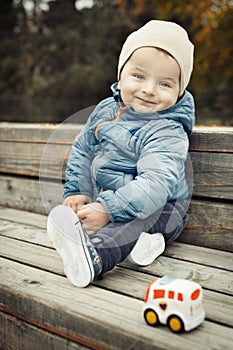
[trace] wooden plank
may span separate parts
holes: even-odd
[[[200,152],[191,152],[191,158],[193,167],[194,175],[194,182],[193,195],[203,197],[233,199],[233,154],[216,153]]]
[[[72,124],[68,123],[55,124],[41,123],[14,123],[0,122],[0,139],[3,141],[13,142],[40,143],[45,143],[49,142],[57,144],[72,144],[73,141],[83,128],[83,124],[77,124],[77,120],[76,123]]]
[[[0,187],[1,196],[0,199],[0,205],[3,205],[7,207],[15,208],[38,213],[45,214],[49,213],[52,208],[57,204],[61,204],[63,200],[62,196],[63,190],[63,185],[60,181],[59,183],[39,180],[37,179],[30,179],[12,176],[1,176]]]
[[[68,157],[71,149],[71,145],[61,144],[41,144],[43,143],[34,144],[22,142],[13,143],[7,142],[1,142],[0,155],[0,170],[2,173],[13,174],[46,178],[57,179],[63,181]],[[233,154],[198,152],[190,152],[194,174],[194,184],[193,195],[206,196],[217,198],[233,199]]]
[[[190,150],[198,151],[219,152],[233,152],[233,127],[195,127],[190,139]]]
[[[75,114],[71,121],[76,123],[47,124],[45,123],[36,124],[24,123],[14,123],[0,122],[0,134],[2,140],[9,141],[39,142],[46,143],[49,139],[54,143],[64,143],[71,144],[75,137],[81,130],[83,128],[83,124],[77,124],[78,118]],[[221,152],[233,152],[232,144],[233,132],[233,127],[200,127],[196,126],[191,137],[190,144],[190,150]],[[88,115],[89,110],[85,109]]]
[[[28,245],[23,242],[11,240],[1,240],[0,251],[1,255],[17,261],[23,263],[58,274],[63,275],[63,265],[59,256],[54,250],[46,250],[41,247],[36,247],[35,244],[45,242],[45,246],[50,246],[46,234],[40,230],[32,235],[30,235],[29,230],[25,232],[24,242],[31,238],[33,244]],[[134,271],[129,263],[125,262],[120,265],[128,269],[115,268],[113,272],[109,272],[101,283],[96,282],[98,286],[112,290],[143,300],[146,287],[154,277],[154,270],[157,276],[164,274],[164,271],[160,271],[158,267],[150,267],[149,273],[144,274],[141,268],[138,268],[139,271]],[[207,295],[205,302],[208,310],[207,318],[217,321],[218,319],[222,322],[233,325],[233,316],[230,305],[233,305],[233,299],[226,295],[222,295],[214,298],[213,293],[205,291]],[[187,247],[186,255],[183,255],[184,249],[176,252],[175,246],[171,256],[175,255],[179,260],[184,260],[180,269],[183,274],[186,269],[187,265],[186,261],[191,261],[185,257],[191,253],[191,248]],[[220,277],[219,283],[224,285],[224,270],[220,270],[216,276],[217,280]],[[204,285],[201,280],[200,275],[199,277],[196,269],[191,278]],[[176,259],[167,259],[167,268],[172,265],[173,267],[177,265]],[[211,261],[211,255],[209,255],[209,249],[205,249],[207,258]],[[212,288],[211,280],[204,286],[210,289]],[[218,253],[216,255],[214,266],[218,265]],[[194,259],[192,262],[198,263],[198,259],[194,254]],[[227,260],[228,256],[222,251],[223,256]],[[202,271],[201,265],[197,265],[197,268]],[[209,272],[215,275],[211,268]],[[213,299],[216,305],[213,309]],[[13,237],[12,231],[8,233]],[[230,258],[228,265],[232,262]],[[195,266],[191,263],[190,267]],[[232,272],[229,277],[232,278]],[[21,238],[17,235],[17,239]],[[183,278],[186,278],[184,273]],[[161,256],[158,260],[160,262]],[[133,269],[136,269],[134,265]],[[173,270],[172,274],[175,274]]]
[[[193,199],[191,204],[190,217],[188,224],[178,240],[184,242],[207,247],[225,250],[232,252],[233,248],[232,235],[233,228],[232,203],[222,203],[207,201],[202,201]],[[62,203],[63,184],[46,181],[40,181],[32,179],[27,179],[19,177],[1,176],[0,189],[1,195],[0,200],[0,204],[8,207],[21,209],[47,215],[55,205]]]
[[[190,262],[182,261],[175,259],[168,258],[162,255],[157,259],[150,265],[145,267],[141,267],[140,270],[145,273],[149,273],[153,275],[156,272],[160,276],[169,275],[174,276],[178,278],[190,279],[198,283],[205,288],[212,290],[217,291],[231,295],[233,295],[233,285],[232,287],[233,274],[232,272],[220,270],[213,267],[209,267]],[[129,262],[124,262],[124,266],[129,266]],[[132,265],[131,268],[138,269]]]
[[[0,240],[1,244],[0,251],[0,256],[14,260],[31,266],[38,267],[46,271],[49,271],[57,274],[64,275],[63,269],[63,265],[62,261],[59,256],[54,249],[49,249],[42,246],[27,243],[22,241],[10,239],[10,238],[0,235]]]
[[[25,224],[39,228],[43,228],[46,229],[47,225],[47,215],[29,212],[24,210],[14,209],[0,206],[0,219],[9,221],[10,222]]]
[[[204,298],[204,306],[206,313],[207,317],[209,320],[213,320],[222,324],[228,325],[229,327],[233,327],[233,314],[232,316],[233,303],[232,296],[230,296],[218,293],[205,289],[203,290]]]
[[[14,240],[9,240],[6,244],[6,240],[1,240],[1,247],[0,254],[11,259],[50,271],[51,272],[63,275],[63,265],[58,255],[55,251],[42,249],[41,247],[36,247],[33,245],[26,245],[21,242],[14,242]],[[123,262],[123,266],[127,265],[128,269],[115,268],[113,272],[108,273],[101,283],[96,282],[98,286],[134,297],[143,300],[146,287],[154,277],[154,271],[159,274],[159,269],[151,268],[150,274],[145,274],[139,271],[131,271],[132,266]],[[231,307],[233,303],[233,299],[226,295],[216,296],[212,291],[205,291],[205,307],[207,311],[207,315],[208,319],[218,321],[233,326],[233,316],[231,312]],[[25,232],[26,237],[22,239],[26,240],[32,238],[34,244],[44,242],[46,246],[49,245],[46,235],[39,230],[37,234],[30,235],[29,230]],[[175,254],[179,260],[181,259],[186,260],[185,256],[179,252]],[[205,248],[207,257],[208,258],[209,250]],[[187,251],[187,256],[191,251],[191,246]],[[176,261],[172,260],[173,268],[176,264]],[[221,278],[224,278],[224,270],[221,274]],[[197,273],[194,273],[194,279],[197,279]],[[216,257],[215,266],[219,263]],[[198,259],[194,259],[194,263],[198,263]],[[211,289],[211,283],[207,285]],[[17,239],[21,239],[20,238],[17,234]],[[174,247],[174,251],[176,252],[176,247]],[[12,231],[8,234],[12,235]],[[46,236],[42,238],[42,240],[40,236]],[[198,281],[200,284],[200,277]],[[231,260],[229,260],[230,265]]]
[[[225,250],[233,253],[233,243],[232,239],[233,227],[233,218],[232,211],[233,207],[231,203],[220,203],[216,202],[195,200],[193,199],[191,203],[190,211],[190,215],[188,223],[186,227],[180,236],[176,241],[184,242],[196,245],[200,245],[206,247]]]
[[[157,275],[157,270],[154,268],[153,276],[147,273],[145,275],[138,267],[138,270],[131,270],[132,266],[126,262],[120,263],[120,267],[116,267],[112,272],[108,272],[106,276],[103,280],[93,282],[96,286],[101,287],[114,292],[134,297],[143,300],[145,293],[147,285],[153,280],[155,276],[158,277],[163,276],[158,273]],[[206,318],[212,322],[219,323],[226,325],[233,328],[233,316],[232,312],[233,304],[233,300],[232,296],[220,293],[216,291],[209,290],[204,288],[203,290],[204,298],[204,306],[206,313]],[[174,261],[174,267],[176,266]],[[120,268],[124,266],[124,269]],[[173,276],[175,273],[173,270]]]
[[[42,124],[38,124],[38,129],[33,125],[21,125],[21,127],[13,126],[0,129],[2,133],[1,152],[0,156],[1,160],[0,165],[0,171],[8,174],[12,173],[30,176],[37,176],[46,177],[54,179],[64,179],[64,174],[67,160],[75,134],[81,131],[80,125],[66,125],[51,126],[47,127]],[[233,185],[232,174],[233,154],[228,153],[204,152],[191,152],[191,157],[195,175],[194,195],[231,199],[233,198]],[[228,130],[220,131],[204,132],[204,135],[212,135],[213,147],[216,147],[217,139],[219,144],[225,143],[224,138],[227,134],[233,142],[233,132]],[[43,131],[49,130],[50,134],[45,136]],[[201,132],[197,132],[193,135],[201,135]],[[232,145],[229,139],[227,145]],[[217,152],[220,152],[220,145]],[[206,145],[209,142],[207,138]],[[8,125],[10,123],[2,123]]]
[[[68,340],[60,336],[53,334],[38,327],[32,325],[24,321],[18,319],[10,315],[0,312],[0,346],[2,350],[6,349],[15,350],[39,350],[43,349],[48,350],[83,350],[88,349],[81,345]]]
[[[2,173],[23,175],[27,176],[40,177],[38,176],[49,178],[63,180],[66,166],[66,161],[71,149],[71,145],[61,144],[50,144],[18,142],[0,142],[0,170]]]
[[[215,249],[191,245],[193,244],[188,244],[176,242],[171,242],[173,243],[167,245],[164,253],[162,254],[165,256],[176,258],[208,266],[213,266],[219,268],[228,270],[233,272],[232,257],[232,253]]]
[[[206,288],[228,294],[233,296],[233,288],[232,283],[233,277],[233,273],[229,271],[219,269],[214,267],[201,265],[191,262],[179,260],[163,256],[160,256],[152,265],[140,268],[141,273],[142,272],[150,273],[153,277],[155,272],[161,276],[168,274],[169,275],[174,275],[175,277],[191,279],[196,281]],[[52,249],[9,238],[1,235],[0,238],[0,255],[3,257],[36,267],[39,267],[45,270],[59,274],[63,274],[63,264],[57,252]],[[132,266],[125,262],[126,266],[137,270],[139,267]]]
[[[209,265],[213,260],[215,267],[232,270],[231,258],[232,258],[231,254],[210,249],[183,244],[174,243],[166,248],[164,255],[186,261],[190,261],[201,264]],[[108,273],[107,277],[99,284],[97,283],[98,286],[134,297],[136,297],[143,300],[144,293],[147,285],[149,284],[153,277],[147,274],[143,275],[140,271],[132,271],[124,269],[118,269],[116,268],[113,273]],[[233,315],[231,311],[233,304],[233,299],[227,295],[216,293],[209,290],[204,290],[205,307],[208,319],[220,322],[227,325],[233,326]],[[47,238],[47,235],[39,229],[32,227],[33,231],[33,235],[30,231],[29,226],[26,231],[20,230],[21,225],[18,225],[18,230],[9,230],[6,236],[19,239],[36,244],[42,244],[45,246],[51,246]],[[59,265],[60,271],[59,271],[62,275],[62,264],[55,257],[49,260],[47,258],[45,262],[49,263],[53,272]],[[34,263],[27,260],[27,263],[36,265],[37,261],[37,257]],[[40,267],[48,268],[48,266],[40,266],[40,259],[38,259]],[[16,252],[16,254],[19,258],[22,255]],[[23,252],[22,256],[25,256],[24,252],[29,250],[27,249]],[[42,252],[42,256],[44,260],[45,254]],[[7,246],[4,245],[5,249],[8,251]],[[223,275],[224,277],[224,271],[222,271]]]
[[[167,246],[164,255],[182,260],[189,261],[201,264],[210,265],[214,260],[214,266],[225,269],[232,270],[231,258],[231,254],[215,250],[178,243],[174,242],[173,244]],[[101,286],[113,290],[142,299],[144,295],[146,285],[150,283],[151,279],[151,275],[137,274],[139,272],[116,268],[113,273],[109,273],[107,278],[101,281]],[[226,295],[221,295],[221,297],[214,292],[205,289],[204,293],[205,297],[205,306],[207,313],[207,317],[212,320],[219,320],[219,322],[233,325],[233,316],[231,312],[232,304],[232,298]],[[51,245],[44,230],[37,228],[2,220],[0,223],[1,234],[20,240],[50,247]],[[22,222],[25,217],[23,211],[16,211],[6,208],[7,212],[3,211],[5,219],[12,219],[13,212],[16,213],[15,217]],[[47,263],[53,265],[53,263],[60,266],[60,272],[62,275],[62,265],[58,258],[54,256],[51,260],[46,259]],[[33,223],[35,216],[44,219],[45,217],[41,215],[37,215],[33,213],[28,213],[26,220]],[[26,263],[33,264],[28,259]],[[3,243],[4,251],[7,247]],[[22,256],[26,255],[23,252]],[[42,252],[42,257],[45,255]],[[24,252],[28,250],[26,248]]]
[[[165,327],[156,328],[156,336],[153,328],[146,325],[142,318],[141,310],[143,302],[139,300],[104,290],[93,286],[83,289],[78,289],[70,286],[65,278],[10,261],[1,260],[2,269],[0,285],[0,291],[2,303],[0,307],[4,312],[9,311],[14,315],[26,321],[48,330],[84,345],[97,349],[143,349],[147,350],[154,349],[166,349],[169,343],[169,349],[189,349],[195,344],[198,349],[206,349],[206,344],[212,349],[230,349],[233,339],[233,335],[227,327],[206,321],[199,327],[191,332],[183,334],[182,337],[172,333]]]
[[[38,177],[64,180],[64,176],[66,167],[66,163],[71,149],[71,145],[43,144],[37,144],[23,143],[13,143],[1,142],[0,155],[0,171],[3,173]],[[194,174],[194,182],[193,195],[213,197],[218,198],[233,199],[233,154],[198,152],[192,152],[191,157]]]
[[[176,242],[167,245],[165,251],[162,255],[172,258],[177,258],[177,259],[196,263],[208,266],[213,266],[212,262],[214,261],[214,267],[224,269],[229,271],[233,271],[232,260],[232,253],[204,247],[196,246],[188,244]],[[8,237],[26,242],[35,244],[51,248],[52,246],[49,240],[45,229],[42,230],[40,227],[35,227],[28,224],[23,224],[10,222],[6,220],[0,219],[0,235]]]
[[[23,224],[19,224],[7,221],[0,219],[0,235],[3,236],[26,242],[31,243],[45,247],[51,248],[52,247],[51,243],[48,238],[46,231],[46,230],[32,226]]]

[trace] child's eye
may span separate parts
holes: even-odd
[[[168,83],[164,82],[160,82],[160,85],[163,87],[170,87],[170,85]]]
[[[134,74],[134,77],[139,80],[143,80],[144,78],[142,75],[138,74]]]

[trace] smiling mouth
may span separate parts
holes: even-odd
[[[155,105],[157,103],[150,101],[137,97],[137,99],[143,103],[147,104],[151,104]]]

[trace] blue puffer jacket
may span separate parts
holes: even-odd
[[[192,95],[186,91],[182,98],[172,107],[164,111],[154,113],[140,114],[130,109],[120,109],[120,103],[115,101],[118,97],[117,83],[112,86],[114,97],[108,98],[99,103],[90,116],[84,128],[73,144],[66,172],[66,181],[64,189],[64,197],[76,194],[86,195],[102,203],[106,209],[112,221],[130,221],[136,218],[145,218],[165,205],[167,201],[188,198],[189,192],[185,177],[185,163],[189,144],[188,137],[191,133],[194,123],[194,103]]]

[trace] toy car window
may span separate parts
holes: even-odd
[[[200,294],[200,289],[196,289],[191,295],[191,300],[195,300],[198,299],[198,298]]]
[[[177,300],[182,301],[183,301],[183,294],[182,293],[178,293],[177,298]]]
[[[174,291],[168,291],[168,298],[170,299],[174,299],[174,293],[175,295]]]
[[[160,298],[164,298],[165,294],[165,291],[164,290],[160,290],[156,289],[155,291],[154,289],[154,299]]]

